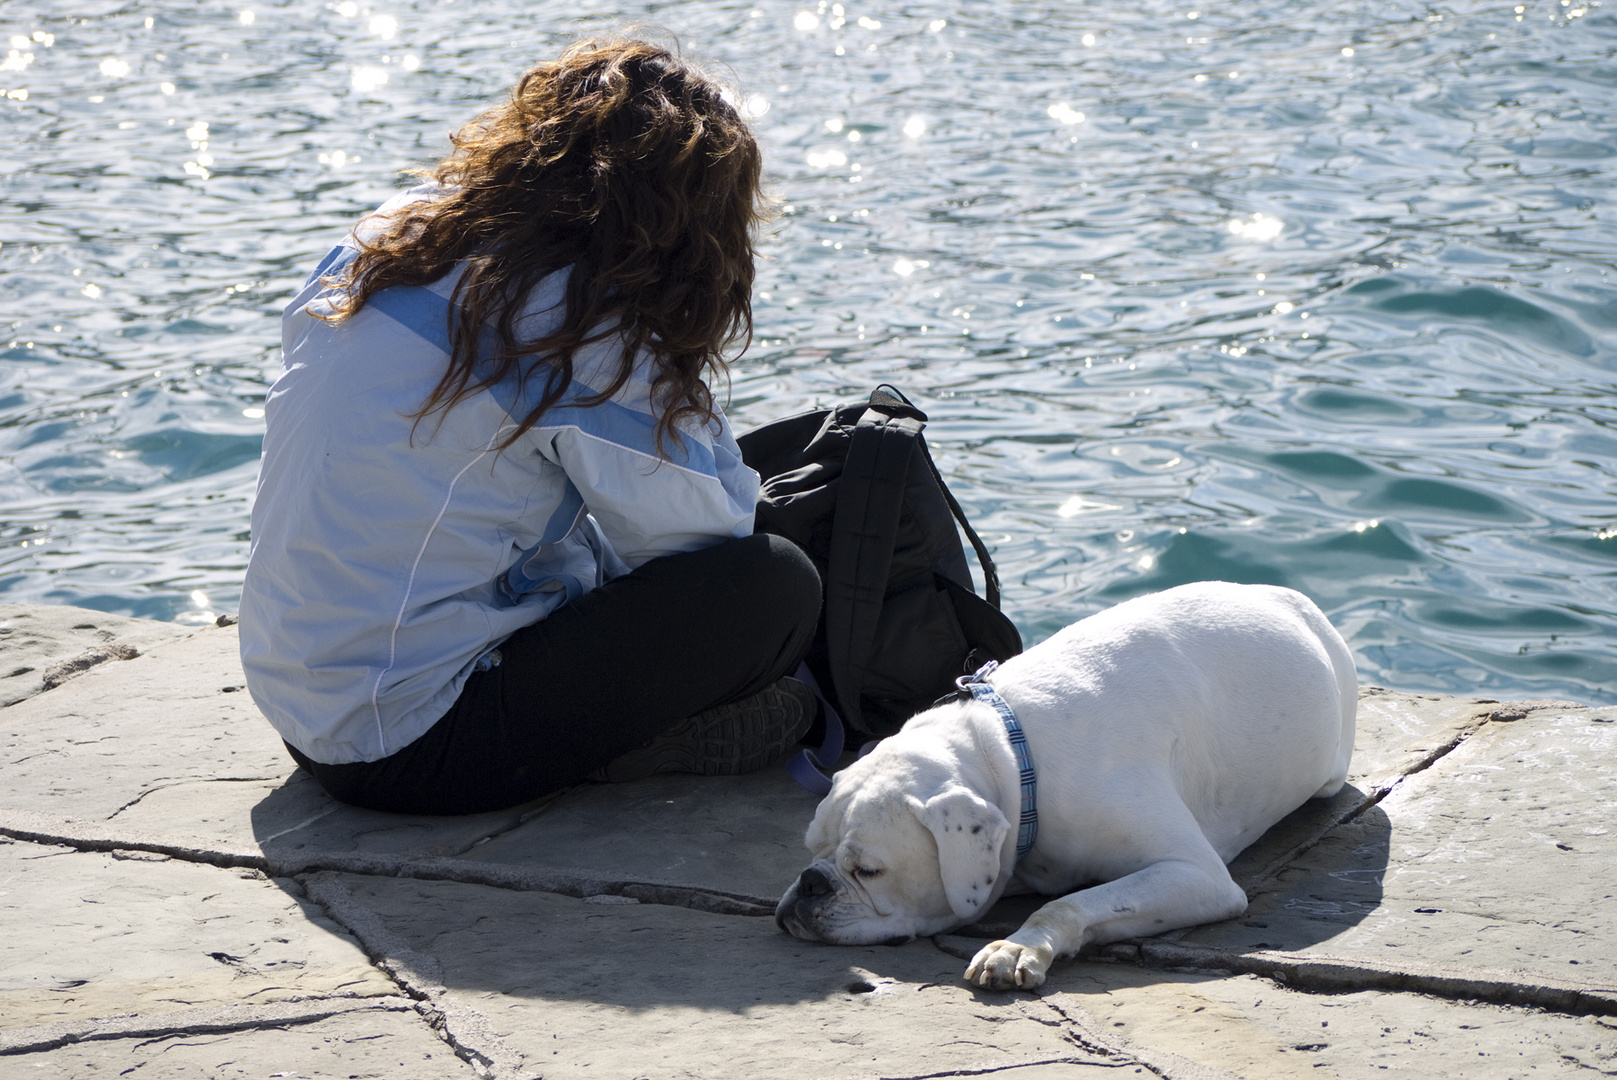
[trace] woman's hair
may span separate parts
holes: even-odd
[[[755,227],[765,219],[760,153],[745,123],[716,83],[662,47],[638,40],[584,40],[523,74],[507,102],[490,109],[451,136],[454,151],[434,168],[419,172],[447,189],[441,197],[415,201],[383,220],[380,231],[361,240],[360,254],[335,284],[345,291],[327,321],[339,322],[357,312],[375,293],[395,285],[425,285],[464,265],[449,308],[451,356],[446,372],[415,416],[417,422],[507,378],[545,380],[538,402],[498,446],[508,447],[564,396],[573,380],[573,358],[582,345],[616,336],[622,345],[613,379],[579,403],[599,406],[624,387],[641,349],[655,357],[652,397],[659,453],[669,433],[679,443],[678,423],[711,423],[716,415],[705,372],[725,373],[725,348],[750,342]],[[536,339],[520,340],[516,329],[528,293],[544,276],[570,265],[563,319],[554,330]],[[487,327],[495,334],[494,354],[480,337]]]

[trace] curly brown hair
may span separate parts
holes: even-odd
[[[703,376],[726,372],[725,349],[751,343],[754,234],[768,208],[761,190],[761,155],[748,127],[716,82],[662,47],[638,39],[583,40],[522,75],[508,101],[489,109],[452,135],[453,152],[433,168],[416,172],[446,188],[442,197],[411,202],[361,241],[360,255],[333,284],[345,291],[327,321],[339,322],[357,312],[376,292],[397,285],[425,285],[464,265],[449,308],[451,356],[446,372],[415,416],[416,423],[484,388],[514,377],[523,388],[542,372],[544,392],[499,448],[509,447],[568,392],[579,347],[616,335],[622,346],[613,380],[579,403],[587,407],[604,403],[624,386],[642,349],[654,358],[653,400],[659,454],[669,434],[679,444],[678,423],[713,423],[715,401]],[[561,325],[537,339],[520,340],[515,329],[526,297],[542,277],[570,266]],[[478,339],[485,326],[494,331],[495,353]]]

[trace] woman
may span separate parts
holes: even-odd
[[[586,778],[624,779],[654,771],[739,772],[763,766],[802,737],[813,698],[790,678],[817,624],[820,582],[807,556],[784,540],[751,534],[759,478],[746,467],[706,380],[725,371],[724,348],[751,335],[752,233],[762,218],[760,151],[716,84],[663,49],[637,40],[585,41],[525,74],[509,98],[452,136],[454,150],[419,186],[388,201],[327,256],[286,311],[283,368],[266,401],[266,434],[240,618],[242,660],[252,695],[300,763],[337,799],[396,812],[466,814],[518,804]]]

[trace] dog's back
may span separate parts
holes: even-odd
[[[1307,798],[1332,796],[1345,781],[1352,750],[1357,688],[1351,653],[1316,605],[1294,590],[1205,581],[1138,598],[1076,623],[1003,667],[994,680],[1024,726],[1035,762],[1068,762],[1071,768],[1040,770],[1040,797],[1070,805],[1071,819],[1096,829],[1132,831],[1151,822],[1140,820],[1141,810],[1176,800],[1190,811],[1208,840],[1226,862]]]

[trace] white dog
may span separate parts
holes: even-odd
[[[804,839],[814,859],[777,905],[776,923],[798,937],[838,944],[867,944],[935,934],[976,919],[1013,885],[1059,898],[1044,905],[1011,937],[984,946],[966,969],[966,979],[989,988],[1038,987],[1054,959],[1088,944],[1149,935],[1241,914],[1248,900],[1226,870],[1226,862],[1308,798],[1330,797],[1344,785],[1352,750],[1357,696],[1355,667],[1345,642],[1311,600],[1289,589],[1217,582],[1192,584],[1135,599],[1079,622],[992,671],[971,693],[921,713],[865,757],[837,774]],[[1031,778],[1020,767],[1011,727],[1024,733]],[[994,691],[1015,718],[1004,721]]]

